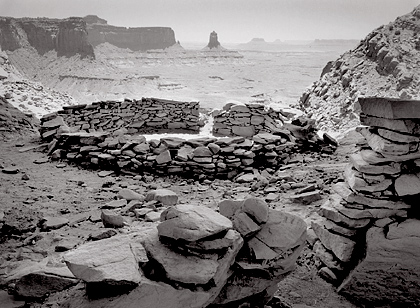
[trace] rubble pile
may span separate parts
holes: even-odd
[[[187,131],[197,133],[199,129],[199,102],[182,102],[151,98],[143,98],[140,100],[132,100],[126,99],[122,102],[112,101],[95,102],[89,105],[84,104],[80,105],[66,106],[57,112],[45,116],[41,119],[42,127],[40,131],[42,139],[47,140],[51,140],[57,133],[59,126],[67,125],[71,131],[99,132],[106,131],[111,131],[123,128],[127,128],[129,134],[145,133],[152,132],[180,132]],[[63,123],[57,123],[57,117],[62,119]]]
[[[266,303],[273,297],[278,282],[294,269],[297,258],[303,248],[306,238],[306,224],[301,218],[279,211],[270,210],[265,202],[259,199],[254,198],[245,200],[224,200],[219,205],[221,214],[207,207],[190,204],[180,204],[167,207],[160,216],[160,223],[139,228],[134,227],[110,238],[86,243],[64,254],[64,259],[73,276],[83,281],[85,286],[82,294],[78,287],[63,304],[70,308],[75,307],[178,307],[235,307],[243,304]]]
[[[417,206],[420,192],[420,141],[418,127],[420,120],[420,101],[395,99],[375,98],[359,98],[362,113],[361,123],[367,125],[356,129],[365,137],[368,146],[350,156],[350,162],[344,173],[345,182],[333,184],[334,192],[319,210],[321,217],[312,223],[312,228],[318,238],[312,249],[330,271],[328,275],[342,285],[338,289],[352,297],[359,303],[366,305],[395,304],[419,305],[420,278],[419,274],[420,248],[420,223]]]

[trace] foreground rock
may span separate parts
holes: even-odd
[[[353,301],[363,306],[415,307],[420,304],[419,288],[420,282],[419,268],[420,260],[419,246],[420,240],[417,199],[420,193],[420,185],[418,165],[420,154],[419,150],[420,138],[417,133],[408,133],[400,124],[420,120],[420,101],[379,98],[360,98],[360,104],[363,113],[362,124],[375,123],[375,126],[357,128],[365,138],[369,149],[364,149],[350,156],[350,162],[344,173],[345,182],[333,184],[334,192],[326,203],[321,206],[319,214],[323,217],[311,225],[318,239],[313,246],[314,251],[321,261],[332,273],[340,290]],[[389,126],[393,128],[402,127],[401,131],[389,130]],[[365,121],[374,116],[375,121]]]
[[[74,293],[72,299],[65,303],[66,307],[180,307],[230,307],[246,303],[260,302],[265,303],[272,297],[277,289],[277,284],[285,275],[293,270],[306,238],[306,225],[300,218],[278,211],[270,210],[262,200],[250,199],[243,201],[238,201],[234,216],[246,215],[255,222],[259,231],[251,236],[247,234],[245,242],[239,231],[233,230],[235,217],[228,218],[206,207],[184,204],[170,207],[161,214],[161,222],[158,226],[147,229],[133,229],[129,234],[121,235],[83,245],[65,255],[66,263],[75,276],[86,283],[86,295]]]

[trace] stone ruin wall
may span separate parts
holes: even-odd
[[[333,185],[333,193],[319,211],[320,217],[311,223],[315,235],[312,242],[314,252],[326,267],[323,272],[339,286],[338,290],[347,295],[358,304],[364,306],[415,307],[420,307],[420,223],[419,216],[420,172],[420,101],[379,98],[360,98],[362,127],[356,129],[366,138],[366,143],[359,152],[352,154],[344,175],[345,181]]]
[[[85,104],[65,107],[61,110],[55,113],[48,115],[43,118],[43,122],[49,121],[59,116],[63,119],[65,125],[69,126],[71,131],[99,132],[108,131],[113,131],[122,128],[127,128],[126,134],[133,134],[162,132],[182,132],[197,133],[199,129],[199,102],[183,102],[151,98],[143,98],[140,100],[132,100],[126,99],[122,102],[114,101],[109,101],[95,102],[89,105]],[[45,140],[51,139],[58,131],[52,127],[44,126],[41,130],[41,137]],[[45,125],[55,125],[56,123],[51,122]]]
[[[262,104],[252,103],[248,103],[244,105],[227,104],[222,110],[213,111],[214,120],[213,131],[214,136],[238,136],[251,137],[261,132],[273,133],[279,131],[286,117],[281,111],[276,111],[272,108],[268,108]]]
[[[42,118],[41,136],[44,141],[50,141],[49,152],[54,160],[63,159],[95,169],[112,170],[118,173],[140,174],[146,172],[162,174],[176,174],[187,177],[226,178],[231,179],[247,173],[253,174],[256,169],[277,168],[287,163],[294,155],[305,147],[317,147],[328,154],[334,151],[333,145],[324,144],[321,139],[306,144],[307,139],[314,134],[307,123],[300,123],[303,127],[290,124],[281,126],[284,116],[279,112],[260,104],[230,105],[228,112],[222,112],[215,117],[216,127],[220,128],[221,119],[227,117],[232,125],[235,119],[242,122],[246,117],[245,126],[234,126],[232,131],[217,129],[218,135],[231,135],[225,138],[205,137],[186,140],[181,138],[167,137],[148,141],[140,134],[144,132],[176,132],[185,131],[196,132],[199,126],[198,103],[187,103],[143,98],[141,103],[137,101],[111,102],[101,102],[90,105],[69,106],[58,112]],[[254,123],[252,134],[247,123]],[[297,134],[304,130],[306,135]],[[248,182],[253,179],[248,175]]]

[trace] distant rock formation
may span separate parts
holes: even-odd
[[[358,115],[360,108],[357,98],[365,96],[381,96],[406,99],[419,99],[420,62],[418,62],[420,55],[420,6],[418,6],[410,13],[399,17],[393,22],[380,27],[372,32],[353,49],[345,53],[337,60],[327,64],[319,80],[315,82],[302,95],[299,103],[301,108],[309,114],[317,121],[318,128],[325,130],[343,131],[356,126],[360,123]],[[323,43],[321,40],[316,43]]]
[[[33,18],[22,18],[0,17],[0,45],[2,50],[9,51],[13,51],[22,47],[27,47],[31,46],[36,49],[38,53],[42,55],[52,50],[56,51],[58,56],[72,56],[78,54],[82,57],[90,57],[94,58],[93,48],[87,40],[87,36],[86,25],[82,18],[74,17],[63,19]]]
[[[134,51],[145,51],[155,49],[164,49],[176,44],[175,35],[174,31],[169,27],[142,27],[130,28],[108,25],[107,21],[94,15],[89,15],[83,18],[87,24],[88,42],[95,47],[103,43],[107,42],[120,48],[127,48]]]
[[[208,45],[206,46],[211,49],[216,48],[217,48],[222,45],[220,43],[218,40],[218,37],[216,32],[214,31],[212,32],[211,32]]]

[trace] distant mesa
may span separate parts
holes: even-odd
[[[154,49],[164,49],[172,46],[176,44],[174,31],[168,27],[145,27],[131,28],[119,27],[108,25],[107,21],[94,15],[89,15],[83,18],[79,17],[72,17],[64,19],[38,18],[22,18],[0,17],[0,50],[12,51],[22,48],[33,47],[41,56],[50,51],[56,51],[58,57],[63,56],[70,57],[79,54],[82,58],[86,57],[95,58],[94,48],[102,43],[109,43],[120,48],[127,48],[133,51],[146,51]]]
[[[225,50],[225,48],[223,48],[218,40],[218,36],[216,32],[214,31],[213,30],[210,34],[209,42],[208,45],[202,50],[210,50],[214,49],[221,50]]]
[[[86,23],[86,26],[88,35],[87,37],[90,44],[95,47],[103,43],[109,43],[120,48],[127,48],[133,51],[144,51],[156,49],[165,49],[176,44],[175,35],[174,31],[169,27],[142,27],[128,28],[109,25],[106,20],[102,19],[95,15],[89,15],[83,18]]]
[[[254,43],[266,43],[265,39],[263,38],[254,38],[249,42]]]

